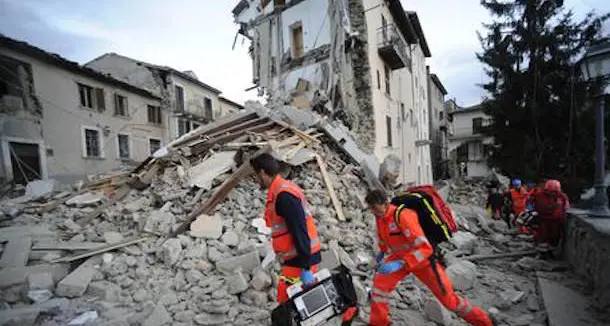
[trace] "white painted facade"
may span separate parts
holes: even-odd
[[[1,176],[10,180],[14,178],[15,162],[14,148],[20,144],[32,143],[38,145],[41,178],[54,178],[62,182],[72,182],[83,178],[90,174],[114,170],[125,164],[132,165],[147,158],[150,153],[150,138],[159,139],[162,145],[168,140],[163,136],[167,119],[163,116],[161,124],[149,123],[148,106],[161,107],[161,99],[142,91],[134,92],[135,87],[124,87],[120,84],[93,72],[84,72],[74,63],[68,63],[78,68],[68,69],[55,62],[66,60],[37,55],[6,47],[0,47],[0,55],[20,61],[30,67],[33,87],[33,94],[42,108],[42,116],[31,115],[22,110],[9,114],[0,113],[2,125],[0,138],[2,167]],[[92,108],[82,105],[80,85],[103,90],[105,109],[100,109],[98,103],[99,97],[95,91],[90,99],[95,103]],[[126,99],[124,116],[118,116],[115,101],[117,94]],[[121,136],[124,151],[119,151],[119,135]],[[90,136],[89,147],[86,141],[86,133]]]
[[[479,133],[475,124],[477,120],[481,122],[481,127],[485,128],[491,124],[491,117],[485,114],[479,106],[472,107],[459,109],[452,113],[453,119],[453,135],[449,137],[449,149],[450,157],[455,160],[458,167],[462,163],[466,163],[466,176],[473,177],[484,177],[489,175],[492,171],[487,162],[489,154],[486,147],[493,144],[493,138]]]

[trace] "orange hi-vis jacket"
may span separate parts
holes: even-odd
[[[283,263],[298,256],[298,254],[291,235],[286,225],[283,217],[276,214],[275,207],[275,202],[278,195],[282,192],[287,192],[298,198],[301,202],[306,216],[306,222],[307,230],[310,241],[311,253],[313,254],[320,251],[320,242],[318,237],[318,233],[311,214],[308,209],[308,205],[305,198],[302,190],[294,183],[277,176],[274,180],[269,188],[267,198],[265,214],[265,220],[267,227],[271,228],[272,232],[272,246],[281,263]]]
[[[398,259],[402,259],[405,263],[406,268],[411,269],[415,269],[429,258],[433,253],[433,247],[428,241],[419,223],[418,216],[414,210],[403,208],[400,212],[398,219],[394,218],[397,206],[389,204],[384,216],[376,218],[380,252],[390,253]]]
[[[521,212],[525,211],[527,205],[527,201],[529,196],[528,192],[522,187],[521,186],[518,190],[514,188],[510,189],[510,194],[512,201],[512,208],[514,213],[517,214],[521,213]]]

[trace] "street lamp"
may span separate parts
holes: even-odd
[[[605,97],[610,87],[606,87],[605,80],[610,74],[610,40],[606,40],[596,43],[588,48],[581,64],[581,68],[585,79],[592,81],[601,81],[604,88],[598,95],[599,103],[596,113],[596,148],[595,193],[593,205],[590,214],[591,217],[604,218],[610,218],[610,210],[608,207],[608,200],[606,192],[604,156],[605,156],[604,141],[604,113]]]

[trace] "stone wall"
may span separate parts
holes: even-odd
[[[603,309],[610,308],[610,220],[606,219],[592,219],[581,213],[575,211],[568,214],[568,219],[566,225],[566,239],[564,243],[564,251],[565,257],[573,268],[575,272],[591,281],[597,298]]]

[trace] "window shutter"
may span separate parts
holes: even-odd
[[[99,111],[105,111],[106,107],[105,106],[105,96],[104,89],[100,88],[96,88],[96,95],[97,107]]]

